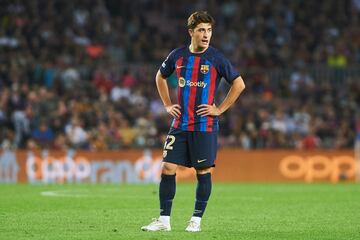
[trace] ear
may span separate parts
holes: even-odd
[[[193,29],[188,29],[188,34],[189,32],[190,37],[192,37],[194,32]]]

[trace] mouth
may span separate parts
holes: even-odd
[[[204,39],[200,41],[204,44],[208,44],[209,42],[209,40]]]

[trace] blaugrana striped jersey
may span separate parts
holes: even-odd
[[[178,103],[181,107],[181,117],[173,119],[172,127],[181,129],[185,131],[196,131],[209,132],[218,130],[218,117],[208,116],[202,117],[196,114],[199,104],[207,104],[212,105],[215,101],[215,93],[222,77],[231,84],[233,80],[241,75],[234,69],[229,60],[224,57],[217,49],[210,47],[203,53],[191,53],[188,47],[182,47],[172,51],[160,67],[160,71],[163,77],[167,79],[175,70],[177,75],[178,83],[177,91],[178,97]]]

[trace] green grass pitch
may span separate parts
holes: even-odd
[[[214,184],[212,194],[202,222],[202,233],[188,233],[184,231],[193,209],[195,190],[195,184],[178,184],[172,212],[172,232],[141,232],[140,227],[150,222],[152,217],[158,217],[158,185],[20,185],[0,185],[0,240],[17,239],[135,239],[139,240],[146,239],[152,240],[161,239],[204,239],[208,240],[217,239],[287,239],[291,240],[298,239],[304,240],[313,239],[360,239],[360,185],[352,184],[234,184]]]

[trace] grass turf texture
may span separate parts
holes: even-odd
[[[149,223],[152,217],[158,217],[158,185],[0,185],[0,239],[123,239],[172,239],[292,239],[347,239],[360,239],[360,185],[352,184],[340,184],[336,185],[320,184],[214,184],[212,194],[202,224],[202,233],[188,233],[184,231],[193,210],[195,190],[195,184],[178,184],[172,212],[172,232],[141,232],[140,227]]]

